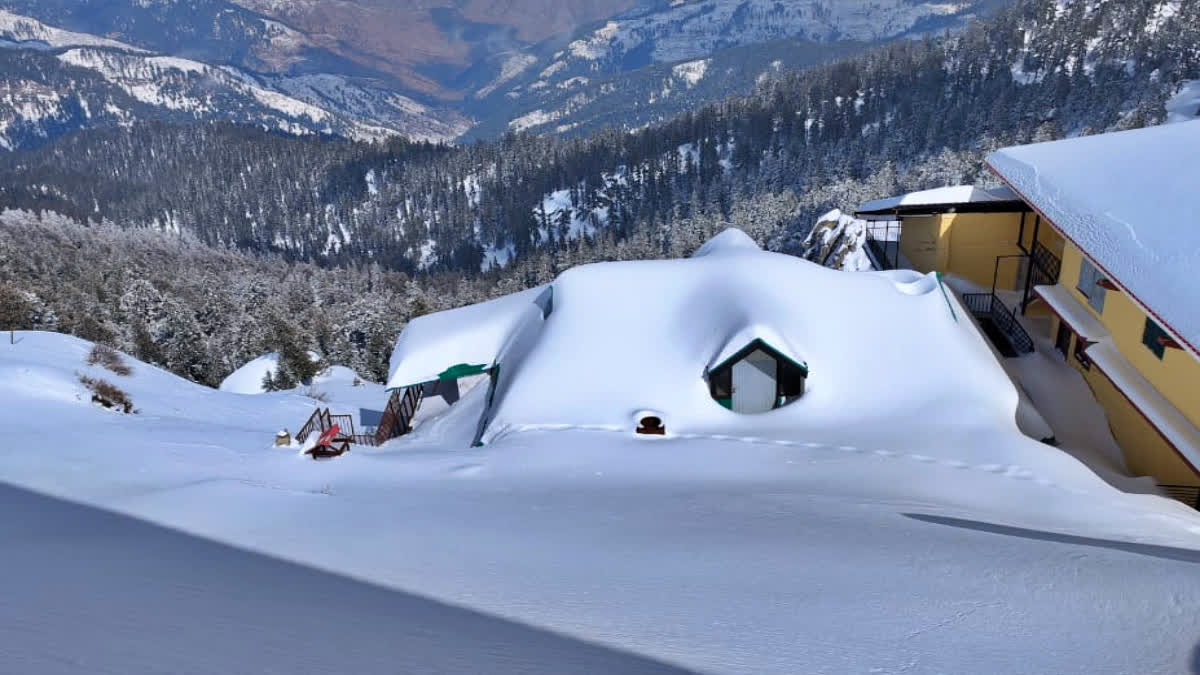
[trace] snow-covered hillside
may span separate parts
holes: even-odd
[[[110,39],[63,29],[48,25],[33,18],[20,15],[5,9],[0,9],[0,46],[21,46],[46,48],[73,47],[85,46],[115,48],[135,52],[143,51],[124,43]]]
[[[0,344],[0,422],[8,441],[0,455],[0,502],[21,515],[0,525],[0,549],[17,552],[0,586],[0,645],[23,672],[139,671],[326,670],[332,661],[360,672],[394,672],[398,662],[452,672],[671,672],[672,667],[711,673],[884,672],[1184,673],[1196,660],[1200,515],[1164,497],[1120,493],[1066,454],[1021,435],[1014,422],[1017,394],[970,323],[955,321],[953,299],[928,278],[882,273],[843,275],[725,239],[694,260],[581,267],[557,280],[553,311],[506,390],[497,391],[497,429],[484,449],[465,447],[488,399],[486,386],[473,388],[454,406],[381,449],[359,448],[332,462],[313,462],[271,445],[278,428],[296,429],[317,403],[296,393],[241,395],[203,388],[131,359],[128,377],[85,364],[90,343],[57,334],[21,332]],[[685,368],[688,356],[705,351],[709,325],[738,316],[791,337],[812,366],[811,392],[786,408],[741,419],[705,397],[700,366]],[[92,404],[77,375],[107,378],[128,392],[140,413],[125,416]],[[667,437],[635,437],[629,416],[642,407],[664,412]],[[353,383],[327,387],[333,411],[354,413]],[[478,650],[497,631],[509,636],[500,647]]]
[[[648,50],[650,61],[662,63],[698,58],[724,48],[791,37],[801,37],[823,42],[842,40],[874,41],[906,33],[928,20],[955,17],[977,5],[969,1],[947,2],[887,0],[868,3],[827,0],[805,3],[781,3],[774,0],[718,0],[703,2],[694,1],[672,2],[669,6],[637,11],[611,21],[570,43],[551,65],[579,60],[594,62],[594,69],[600,69],[632,52]]]
[[[245,49],[245,67],[218,60],[207,61],[186,51],[158,52],[98,35],[67,30],[12,11],[0,10],[0,56],[4,61],[6,95],[0,103],[0,147],[21,147],[72,129],[164,117],[178,121],[226,120],[299,134],[336,134],[360,140],[376,140],[402,134],[420,140],[442,141],[453,139],[471,126],[463,115],[421,104],[379,81],[353,72],[328,72],[298,65],[318,49],[306,37],[278,23],[257,18],[256,41]]]
[[[748,92],[758,78],[770,73],[772,63],[792,69],[802,69],[853,50],[853,46],[964,26],[967,20],[999,4],[990,0],[962,0],[957,2],[825,0],[802,3],[783,3],[772,0],[710,0],[649,3],[578,32],[569,43],[551,42],[521,56],[510,56],[496,65],[501,73],[496,80],[474,92],[483,130],[495,131],[497,122],[482,112],[488,107],[511,111],[508,129],[562,133],[614,124],[635,127],[663,119],[706,102]],[[625,115],[608,116],[611,108],[624,108]]]

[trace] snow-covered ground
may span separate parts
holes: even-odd
[[[472,388],[458,404],[381,449],[359,448],[332,462],[313,462],[271,445],[276,429],[300,425],[317,403],[297,393],[242,395],[203,388],[136,361],[128,378],[85,365],[88,343],[61,335],[28,332],[0,345],[0,422],[8,440],[0,454],[1,547],[9,564],[0,583],[0,670],[19,672],[672,672],[672,668],[709,673],[1187,673],[1200,667],[1200,516],[1175,501],[1116,491],[1069,455],[1029,439],[990,411],[1010,393],[958,391],[954,367],[976,367],[971,335],[934,312],[942,296],[894,293],[892,276],[863,274],[853,288],[888,288],[897,320],[908,311],[952,373],[895,383],[873,358],[854,367],[862,407],[831,412],[831,424],[764,425],[734,434],[704,431],[655,439],[584,424],[514,426],[482,448],[466,448],[486,399],[486,386]],[[76,372],[109,379],[128,391],[140,413],[128,417],[93,405]],[[591,287],[586,271],[559,297],[551,321],[577,316],[570,305]],[[834,317],[808,328],[814,353],[841,354],[819,333],[849,329]],[[832,361],[811,360],[821,398],[846,392],[831,379]],[[329,407],[350,412],[360,387],[329,384]],[[564,376],[553,413],[594,385]],[[530,411],[516,395],[504,414],[516,424]],[[897,404],[895,412],[878,411],[882,388]],[[990,372],[978,381],[1002,389],[1007,378]],[[884,343],[911,340],[899,324]],[[811,294],[796,288],[799,313]]]

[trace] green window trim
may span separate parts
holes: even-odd
[[[1160,360],[1164,358],[1166,350],[1166,342],[1170,339],[1167,333],[1151,318],[1147,317],[1145,323],[1142,339],[1142,343]]]
[[[761,338],[755,338],[742,348],[721,362],[705,370],[705,375],[718,371],[734,362],[738,361],[758,348],[762,348],[771,355],[787,363],[800,370],[806,378],[810,375],[807,363],[797,362]]]

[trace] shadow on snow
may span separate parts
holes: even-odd
[[[905,517],[924,522],[1002,535],[1042,541],[1101,548],[1143,555],[1164,559],[1192,563],[1200,563],[1200,551],[1157,545],[1115,541],[1071,535],[1055,533],[958,518],[912,513],[903,513]]]
[[[0,580],[0,644],[7,645],[4,663],[15,672],[62,673],[132,672],[429,673],[587,673],[682,674],[683,669],[540,629],[216,543],[124,516],[47,497],[0,483],[0,550],[4,551],[4,572]]]

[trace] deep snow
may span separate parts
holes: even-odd
[[[17,333],[17,345],[0,344],[0,423],[10,434],[0,461],[3,482],[146,520],[177,532],[4,489],[0,502],[21,515],[0,526],[0,550],[20,550],[0,585],[0,640],[17,672],[243,671],[326,672],[341,665],[356,672],[521,672],[525,663],[560,672],[636,672],[675,666],[710,673],[1048,673],[1173,673],[1195,668],[1200,631],[1200,516],[1168,498],[1119,493],[1070,456],[1020,435],[1012,419],[1017,400],[1007,376],[976,361],[987,349],[953,320],[942,294],[907,295],[928,283],[893,275],[814,276],[838,298],[865,293],[898,308],[885,313],[894,342],[917,345],[907,327],[919,324],[933,347],[917,349],[916,360],[936,350],[947,371],[900,382],[907,365],[877,371],[849,363],[822,333],[843,335],[862,326],[843,312],[809,326],[803,307],[815,294],[796,287],[793,314],[778,330],[805,329],[799,342],[822,388],[849,392],[853,383],[834,384],[836,368],[849,367],[863,395],[830,398],[850,409],[762,422],[730,434],[727,421],[656,439],[636,438],[628,425],[594,424],[564,403],[544,408],[557,425],[509,425],[484,448],[465,448],[486,399],[486,387],[475,387],[452,409],[381,449],[358,448],[333,462],[313,462],[270,446],[275,430],[300,424],[316,403],[294,392],[248,396],[205,389],[133,360],[134,374],[126,379],[83,365],[89,344],[60,334]],[[76,381],[76,371],[105,376],[129,391],[141,413],[128,417],[93,406]],[[589,281],[556,296],[547,331],[581,299],[594,298]],[[583,390],[610,391],[562,372],[548,398],[575,401]],[[330,387],[329,405],[338,411],[360,387]],[[590,336],[575,354],[604,358]],[[666,391],[637,382],[619,396]],[[738,255],[725,251],[697,259],[731,264]],[[862,355],[873,369],[890,363]]]

